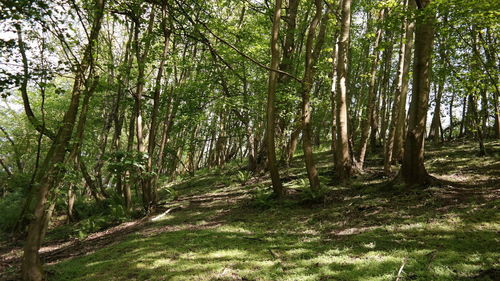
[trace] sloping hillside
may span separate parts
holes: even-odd
[[[179,193],[175,200],[164,203],[157,213],[142,219],[126,223],[80,240],[53,243],[42,249],[50,280],[393,280],[499,280],[500,256],[499,229],[500,167],[499,154],[477,159],[471,144],[456,144],[452,147],[430,149],[427,164],[431,173],[440,179],[454,181],[454,185],[433,186],[419,190],[405,190],[398,186],[387,186],[388,179],[381,176],[380,159],[369,159],[370,169],[347,186],[325,185],[324,194],[316,195],[308,193],[302,169],[298,162],[288,170],[286,185],[291,191],[286,200],[279,202],[269,199],[269,178],[247,178],[233,166],[213,172],[202,172],[190,178],[172,184],[168,190]],[[331,155],[326,151],[317,155],[321,175],[326,179],[329,175]],[[2,264],[18,265],[19,248],[2,255]],[[487,145],[490,151],[498,153],[500,142]],[[445,175],[441,174],[443,170],[450,171]]]

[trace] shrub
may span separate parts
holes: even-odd
[[[237,175],[236,176],[237,180],[241,185],[245,185],[252,177],[252,173],[250,171],[246,171],[246,170],[244,171],[238,171]]]
[[[14,192],[10,193],[7,193],[6,196],[0,199],[0,230],[3,232],[11,232],[13,229],[19,217],[23,204],[23,196],[21,192]]]

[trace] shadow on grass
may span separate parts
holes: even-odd
[[[419,190],[392,189],[384,190],[380,177],[369,174],[358,178],[348,186],[329,186],[328,198],[321,204],[305,206],[297,202],[272,206],[263,210],[252,206],[251,187],[221,184],[221,174],[202,174],[173,187],[181,193],[179,200],[189,202],[186,208],[167,215],[161,220],[150,224],[127,236],[124,241],[105,247],[91,254],[60,262],[49,267],[51,280],[363,280],[395,280],[402,267],[401,280],[495,280],[500,266],[500,245],[498,235],[500,218],[498,194],[495,184],[499,179],[498,161],[493,155],[477,161],[470,154],[474,148],[458,145],[450,148],[429,151],[428,164],[430,172],[439,173],[444,165],[449,169],[462,169],[460,165],[476,165],[471,174],[483,170],[489,184],[482,187],[476,178],[475,188],[430,187]],[[304,177],[301,157],[297,157],[292,163],[286,183],[291,186]],[[317,155],[321,175],[328,175],[331,153],[322,152]],[[378,160],[373,157],[375,166]]]

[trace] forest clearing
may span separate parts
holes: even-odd
[[[89,280],[500,280],[500,2],[487,0],[157,0],[8,0],[0,1],[0,281]]]

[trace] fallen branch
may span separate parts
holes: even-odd
[[[400,281],[400,280],[402,277],[403,269],[406,263],[406,259],[407,258],[403,259],[403,262],[398,272],[398,274],[396,280],[396,281]]]
[[[168,214],[172,211],[176,209],[180,209],[182,207],[180,206],[177,206],[170,208],[164,212],[158,215],[151,219],[151,221],[156,221],[162,218]]]

